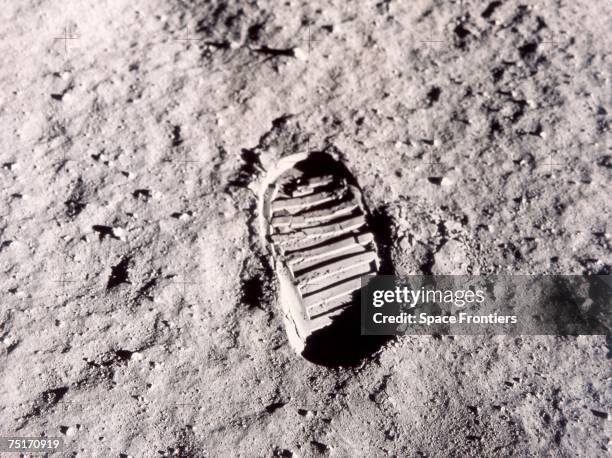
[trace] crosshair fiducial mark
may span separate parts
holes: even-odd
[[[182,402],[178,403],[174,403],[173,405],[180,407],[192,406],[196,406],[200,404],[193,402],[186,402],[185,397],[185,393],[182,393],[181,396]]]
[[[182,281],[174,281],[171,283],[175,285],[179,285],[182,289],[182,297],[184,302],[186,303],[187,301],[187,285],[195,285],[200,283],[193,281],[191,281],[187,280],[186,268],[183,268],[182,275]]]
[[[191,163],[197,163],[201,162],[200,160],[192,159],[188,159],[187,156],[187,151],[183,149],[182,158],[180,161],[177,161],[184,166]]]
[[[302,42],[307,42],[308,46],[308,53],[310,54],[312,47],[312,43],[320,42],[318,41],[320,40],[313,39],[312,36],[311,26],[309,22],[307,29],[308,31],[308,37],[305,39],[301,39]]]
[[[559,42],[553,39],[552,35],[551,34],[551,38],[546,40],[542,40],[541,43],[544,44],[550,44],[554,46],[558,45],[559,43]]]
[[[70,27],[65,27],[64,30],[64,36],[62,37],[56,37],[55,40],[60,40],[64,41],[64,45],[65,53],[69,52],[68,51],[68,42],[71,40],[76,40],[80,38],[76,36],[73,36],[70,30]]]
[[[187,24],[186,29],[185,36],[181,38],[174,38],[175,41],[179,41],[184,42],[186,47],[192,42],[195,41],[200,41],[203,39],[196,37],[190,36],[190,32],[189,27]]]
[[[67,283],[68,284],[74,283],[78,283],[80,281],[68,278],[65,272],[62,269],[59,279],[54,280],[51,282],[61,285],[62,293],[63,296],[65,296],[65,291]]]
[[[173,406],[182,413],[184,413],[186,408],[191,408],[192,412],[195,410],[195,407],[200,405],[200,403],[192,402],[187,402],[185,398],[186,398],[186,396],[185,392],[181,392],[181,402],[170,403]],[[183,417],[183,421],[187,422],[187,418]]]
[[[547,165],[549,169],[549,173],[551,173],[552,175],[553,170],[553,166],[557,166],[559,167],[564,165],[563,163],[553,162],[552,155],[553,157],[553,153],[551,151],[548,155],[548,161],[543,163],[546,167]]]
[[[181,412],[181,416],[184,423],[188,422],[187,418],[184,416],[186,408],[191,408],[191,412],[195,412],[195,407],[199,404],[195,403],[189,403],[184,402],[180,403],[176,403],[172,404],[177,410]]]
[[[440,166],[444,165],[434,156],[433,150],[432,152],[427,153],[425,157],[427,158],[428,156],[429,160],[424,163],[430,167],[428,167],[431,171],[436,166]]]
[[[180,171],[182,172],[184,179],[184,184],[186,184],[187,169],[190,164],[196,164],[202,162],[202,161],[197,159],[193,159],[188,157],[186,149],[183,149],[181,155],[181,159],[177,161],[179,165]]]

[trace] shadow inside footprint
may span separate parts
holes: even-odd
[[[336,317],[331,325],[317,331],[308,337],[302,356],[310,362],[327,367],[355,367],[374,354],[386,343],[394,337],[390,336],[383,336],[361,335],[361,316],[359,292],[357,292],[353,304]]]
[[[352,304],[333,320],[331,325],[315,332],[308,338],[302,356],[313,363],[327,367],[354,367],[359,365],[376,353],[381,347],[394,338],[394,336],[382,335],[361,335],[361,302],[360,291],[356,291],[353,295]],[[392,222],[385,209],[378,209],[369,215],[368,221],[374,235],[378,247],[380,262],[379,275],[393,275],[394,271],[389,250],[392,238],[390,229]]]

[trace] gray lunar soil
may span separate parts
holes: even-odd
[[[612,155],[610,137],[612,46],[612,3],[606,0],[546,1],[226,1],[3,1],[0,10],[0,143],[0,436],[62,436],[66,450],[54,456],[102,457],[331,456],[610,456],[611,370],[612,342],[604,336],[397,337],[351,367],[318,365],[299,357],[288,345],[279,310],[275,275],[259,242],[256,195],[263,172],[285,155],[308,150],[337,152],[356,177],[380,230],[388,233],[387,253],[397,274],[610,274],[612,263],[610,232]]]

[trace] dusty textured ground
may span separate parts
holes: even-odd
[[[0,434],[64,436],[68,456],[443,456],[487,455],[610,456],[610,349],[604,337],[557,338],[553,337],[404,337],[390,342],[354,368],[329,368],[306,362],[288,348],[275,300],[275,282],[258,243],[254,222],[255,190],[260,172],[281,155],[309,149],[338,149],[359,181],[377,221],[393,242],[387,247],[397,273],[610,273],[612,262],[609,233],[611,168],[610,117],[612,3],[604,0],[536,1],[342,1],[50,1],[4,2],[0,13],[0,126],[0,219]]]

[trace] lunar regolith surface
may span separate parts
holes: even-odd
[[[0,10],[0,144],[0,437],[62,437],[62,457],[377,456],[610,456],[612,340],[605,336],[404,336],[381,339],[336,333],[302,357],[290,346],[281,308],[278,277],[261,240],[259,198],[266,174],[288,155],[315,152],[340,158],[359,185],[385,270],[397,274],[553,274],[610,275],[612,260],[610,236],[612,145],[610,141],[612,4],[607,0],[443,1],[431,0],[319,1],[4,1]],[[334,352],[349,345],[349,357]]]

